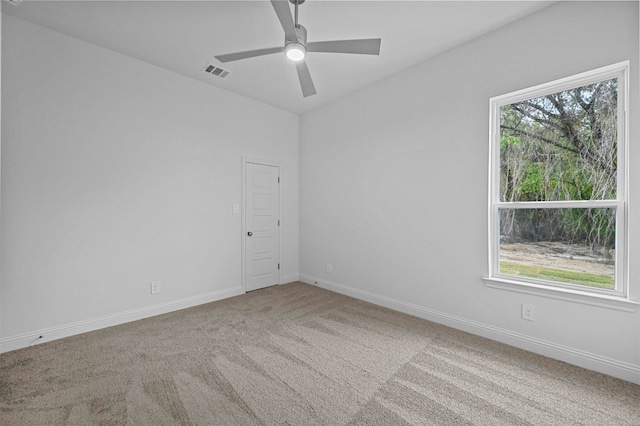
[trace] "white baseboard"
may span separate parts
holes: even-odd
[[[200,305],[246,293],[240,286],[231,288],[196,296],[114,314],[53,327],[6,338],[0,339],[0,353],[16,350],[36,344],[42,343],[113,326]]]
[[[408,314],[477,335],[551,358],[628,381],[633,383],[640,384],[640,366],[627,363],[541,339],[536,338],[441,312],[410,303],[340,284],[301,274],[300,280],[306,283]]]

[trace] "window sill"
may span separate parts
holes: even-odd
[[[502,278],[488,277],[483,277],[482,279],[487,287],[533,295],[588,305],[628,312],[636,312],[640,307],[640,303],[620,297],[596,294],[567,289],[557,288],[550,288],[534,284],[526,283],[519,281]]]

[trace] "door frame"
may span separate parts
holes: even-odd
[[[278,167],[278,175],[281,180],[283,168],[280,162],[265,160],[242,156],[241,161],[242,166],[241,169],[241,229],[241,286],[244,293],[247,293],[246,278],[246,254],[246,235],[247,231],[246,216],[246,208],[247,204],[246,200],[247,192],[246,169],[248,163],[274,167]],[[282,194],[281,185],[278,186],[279,200],[279,207],[280,225],[278,228],[279,243],[278,252],[278,257],[280,261],[280,268],[278,271],[278,285],[282,284],[281,280],[282,262],[282,226]]]

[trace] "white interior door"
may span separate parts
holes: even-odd
[[[245,290],[250,291],[280,283],[280,198],[279,167],[270,165],[247,162],[245,168]]]

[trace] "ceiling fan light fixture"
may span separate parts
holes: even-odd
[[[303,44],[296,42],[291,42],[286,44],[285,49],[285,54],[288,59],[292,61],[297,62],[304,60],[306,56],[306,48]]]

